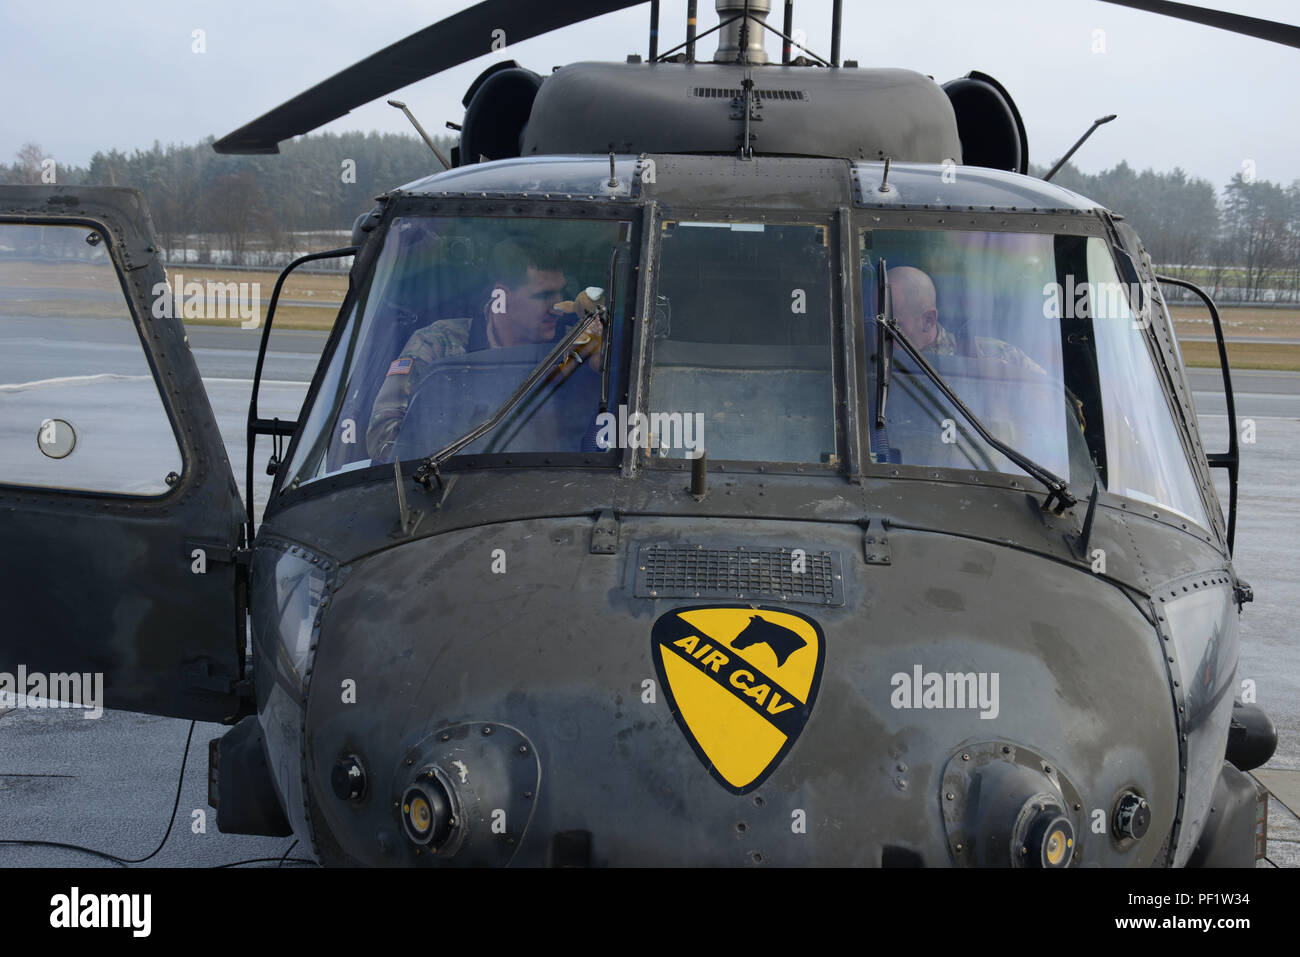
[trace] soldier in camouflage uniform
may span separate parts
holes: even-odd
[[[937,301],[934,285],[926,273],[914,267],[902,266],[888,270],[894,317],[909,340],[923,354],[949,356],[958,354],[956,338],[937,322]],[[976,336],[975,346],[977,357],[998,360],[1010,366],[1045,375],[1046,371],[1020,349],[1000,339]]]
[[[555,338],[559,316],[554,307],[561,301],[566,277],[555,255],[508,239],[495,247],[491,260],[492,291],[479,316],[438,320],[414,333],[389,367],[373,406],[366,437],[367,447],[373,459],[385,457],[395,443],[412,396],[429,364],[437,359],[488,349],[551,341]]]

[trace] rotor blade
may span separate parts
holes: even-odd
[[[1300,49],[1300,27],[1166,0],[1101,0],[1104,2],[1176,18],[1294,47]]]
[[[310,131],[347,114],[351,110],[408,85],[492,51],[496,43],[503,47],[611,12],[638,5],[646,0],[568,0],[558,3],[529,0],[485,0],[389,46],[320,83],[214,143],[217,153],[277,153],[279,142]]]

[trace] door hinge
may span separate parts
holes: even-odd
[[[1240,609],[1246,604],[1254,601],[1254,595],[1252,586],[1247,582],[1240,579],[1236,579],[1234,585],[1234,598]]]
[[[234,564],[238,566],[248,567],[251,563],[252,549],[244,547],[232,547],[227,545],[198,541],[188,541],[187,548],[192,555],[195,550],[202,550],[206,557],[207,561],[226,564]]]
[[[241,681],[226,675],[213,675],[210,663],[207,659],[200,659],[193,668],[185,673],[186,685],[188,689],[224,694],[236,693]]]
[[[863,548],[864,560],[868,564],[890,565],[892,561],[891,547],[886,534],[884,520],[879,520],[877,528],[871,528],[871,519],[866,519],[859,522],[863,528]]]
[[[618,550],[620,534],[620,525],[618,519],[612,510],[606,509],[599,512],[591,531],[590,554],[615,554]]]

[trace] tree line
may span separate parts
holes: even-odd
[[[1111,169],[1088,175],[1067,163],[1052,181],[1122,214],[1142,238],[1152,258],[1163,272],[1198,283],[1217,300],[1300,302],[1300,179],[1286,186],[1256,177],[1252,166],[1236,173],[1219,194],[1208,180],[1189,177],[1181,168],[1165,174],[1148,169],[1139,173],[1123,161]],[[1032,175],[1044,176],[1048,168],[1034,168]],[[1166,289],[1171,296],[1181,290]]]
[[[232,264],[281,265],[303,248],[299,233],[349,229],[355,218],[372,207],[376,194],[441,170],[441,164],[421,140],[408,134],[316,133],[284,142],[281,155],[227,156],[214,153],[211,138],[195,145],[155,144],[150,150],[96,152],[87,166],[63,166],[32,143],[24,145],[9,166],[0,163],[0,183],[55,182],[70,185],[130,185],[144,191],[163,253],[169,261],[211,261],[216,250]],[[1300,301],[1300,179],[1286,185],[1255,177],[1252,168],[1236,173],[1219,193],[1208,179],[1189,177],[1183,170],[1139,172],[1123,161],[1111,169],[1089,175],[1068,164],[1052,180],[1123,214],[1143,239],[1154,261],[1165,271],[1202,284],[1218,299]],[[453,138],[434,137],[444,154],[450,153]],[[1033,167],[1032,175],[1043,176],[1047,167]]]
[[[239,265],[283,265],[301,246],[293,234],[315,231],[349,230],[357,216],[374,207],[374,197],[394,187],[440,171],[444,168],[422,140],[410,135],[373,133],[313,134],[282,143],[280,155],[235,156],[216,154],[210,138],[195,145],[160,144],[128,154],[115,150],[95,153],[88,166],[64,166],[30,142],[20,150],[13,165],[0,165],[0,183],[134,186],[144,192],[159,243],[167,261],[184,261],[186,249],[200,261],[212,261],[214,250],[225,252],[224,260]],[[433,137],[446,156],[454,142],[448,137]]]

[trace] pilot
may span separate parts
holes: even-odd
[[[956,338],[938,322],[936,290],[931,279],[923,270],[909,266],[899,266],[888,270],[894,318],[910,342],[923,354],[950,356],[958,354]],[[998,360],[1006,364],[1043,375],[1047,372],[1020,349],[1000,339],[984,337],[975,337],[975,349],[978,357]]]
[[[566,280],[562,265],[555,252],[507,239],[496,246],[490,260],[491,292],[478,317],[441,319],[415,332],[389,367],[374,403],[365,439],[372,458],[385,457],[395,443],[412,396],[429,364],[434,360],[483,350],[554,341],[562,312],[558,310]]]

